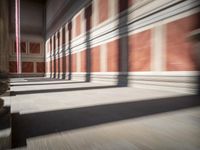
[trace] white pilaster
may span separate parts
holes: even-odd
[[[65,43],[67,46],[68,42],[68,22],[65,26]]]
[[[165,30],[165,25],[163,24],[161,25],[159,25],[153,28],[152,31],[151,42],[152,40],[151,47],[152,45],[151,50],[151,70],[154,71],[163,71],[165,70],[166,54],[165,35],[166,37]]]
[[[76,17],[73,17],[72,22],[72,41],[76,36]]]
[[[85,33],[85,24],[84,19],[85,21],[84,14],[84,10],[85,9],[81,10],[80,17],[81,18],[80,21],[80,26],[81,34]]]
[[[58,33],[59,32],[56,32],[55,37],[55,46],[56,52],[54,53],[57,53],[58,43],[58,35],[57,37]]]
[[[109,13],[108,11],[109,14],[109,17],[113,17],[118,14],[118,1],[116,0],[108,0],[108,6],[109,4],[108,9]]]
[[[97,26],[98,25],[99,17],[99,7],[98,3],[99,5],[99,0],[94,0],[93,3],[92,7],[93,5],[92,10],[93,13],[92,18],[92,26]]]
[[[103,72],[107,72],[107,45],[106,44],[102,44],[100,47],[100,71]]]
[[[77,53],[76,54],[76,59],[77,57],[76,62],[76,70],[77,72],[81,72],[81,53],[79,52]]]
[[[51,55],[52,59],[53,61],[54,55],[54,43],[55,45],[54,40],[54,36],[55,36],[54,34],[51,38],[52,42],[52,52],[51,50],[52,57]]]
[[[62,28],[63,30],[62,26],[59,31],[60,33],[60,41],[58,42],[60,42],[59,46],[60,44],[59,53],[62,49],[62,37],[63,39],[62,35],[63,37],[62,32]]]

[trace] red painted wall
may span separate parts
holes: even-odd
[[[109,12],[108,8],[108,4],[109,0],[99,0],[99,23],[101,23],[106,20],[108,19],[108,10]]]
[[[37,73],[43,73],[45,70],[45,63],[43,62],[38,62],[36,63],[37,67]]]
[[[70,57],[66,56],[66,72],[69,72],[69,58]]]
[[[26,53],[27,46],[25,41],[22,41],[20,44],[21,48],[20,46],[21,50],[21,53]],[[16,54],[16,42],[14,42],[14,51]]]
[[[30,42],[29,46],[30,48],[30,53],[36,54],[40,54],[40,43]]]
[[[22,62],[22,73],[33,73],[34,71],[34,66],[33,62]]]
[[[10,61],[9,64],[9,72],[12,73],[16,73],[17,71],[17,65],[16,61]]]
[[[91,71],[94,72],[99,72],[100,70],[100,47],[98,46],[91,49]]]
[[[81,72],[86,72],[86,50],[82,51],[81,52]]]
[[[76,18],[76,36],[80,35],[81,33],[81,22],[82,24],[81,19],[80,13]]]
[[[50,61],[46,62],[45,67],[45,71],[46,73],[50,73],[50,62],[48,62]]]
[[[129,71],[150,71],[151,47],[151,32],[150,30],[146,30],[146,31],[141,32],[130,36],[129,39]]]
[[[188,35],[192,32],[191,31],[200,27],[199,20],[200,15],[198,14],[197,14],[177,20],[167,24],[166,46],[167,55],[166,58],[166,65],[167,71],[190,71],[195,70],[195,62],[194,58],[192,45],[193,45],[192,41],[188,39]]]

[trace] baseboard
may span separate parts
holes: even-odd
[[[192,93],[196,92],[197,88],[197,82],[198,73],[194,71],[192,72],[188,72],[185,71],[181,72],[131,72],[127,74],[126,73],[106,72],[93,73],[89,74],[90,82],[94,82],[103,83],[113,84],[117,85],[119,82],[119,77],[121,77],[125,76],[125,80],[127,80],[127,85],[131,87],[135,87],[153,89],[164,90],[177,92]],[[86,81],[86,77],[87,73],[82,73],[74,72],[70,74],[69,73],[65,74],[62,73],[58,74],[50,75],[52,74],[46,74],[46,77],[56,78],[65,79],[69,79],[69,75],[71,80],[82,81]]]

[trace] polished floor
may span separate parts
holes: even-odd
[[[187,94],[147,89],[143,89],[130,87],[117,87],[111,84],[89,83],[77,81],[56,80],[45,78],[21,78],[19,79],[11,79],[11,101],[12,123],[12,143],[14,148],[21,149],[42,150],[44,149],[55,150],[162,150],[200,150],[200,97],[191,94]]]

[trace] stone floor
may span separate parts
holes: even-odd
[[[42,149],[57,150],[162,150],[200,150],[200,98],[191,94],[186,94],[147,89],[142,89],[130,87],[121,88],[114,85],[92,83],[88,83],[77,81],[53,80],[46,78],[22,78],[20,79],[11,79],[11,91],[12,133],[13,147],[19,149],[44,150]]]

